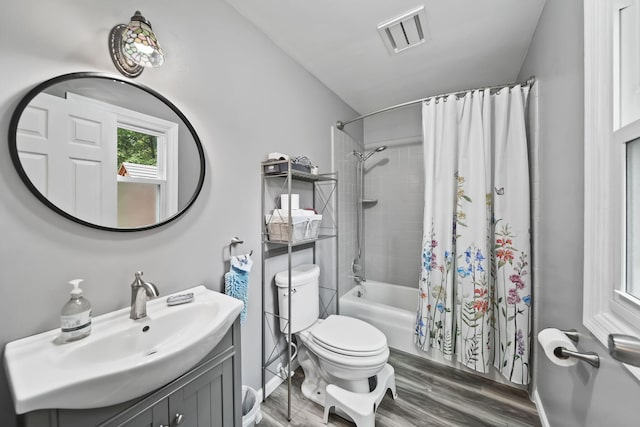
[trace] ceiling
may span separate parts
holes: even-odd
[[[513,82],[517,77],[546,0],[323,0],[319,1],[287,0],[225,0],[264,33],[276,44],[352,107],[361,114],[403,102],[452,91]],[[389,54],[377,30],[378,25],[421,5],[425,5],[427,42],[394,55]]]

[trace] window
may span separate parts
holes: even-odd
[[[625,236],[626,240],[625,255],[626,268],[624,285],[620,290],[623,296],[631,297],[632,302],[640,304],[640,126],[637,125],[640,119],[640,0],[627,0],[614,2],[613,17],[613,79],[614,121],[613,125],[614,143],[622,143],[625,147],[626,192],[625,196],[626,206]]]
[[[625,235],[626,239],[626,276],[624,292],[633,298],[634,302],[640,303],[640,138],[637,138],[632,141],[626,143],[626,231]]]
[[[640,336],[640,0],[618,0],[614,1],[586,0],[585,5],[585,177],[584,324],[606,347],[609,333],[625,333]],[[628,367],[633,374],[640,379],[640,368]]]

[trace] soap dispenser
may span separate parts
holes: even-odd
[[[81,295],[83,292],[78,285],[84,280],[80,279],[76,279],[69,282],[74,288],[71,292],[71,296],[69,300],[63,307],[61,313],[61,342],[68,342],[81,339],[89,335],[91,331],[91,305],[89,301]]]

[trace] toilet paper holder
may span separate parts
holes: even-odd
[[[562,330],[563,333],[571,340],[576,344],[578,344],[579,340],[579,335],[576,329],[569,329],[567,330]]]
[[[563,347],[556,347],[554,351],[555,356],[562,359],[567,359],[572,357],[590,364],[591,365],[596,368],[599,368],[600,364],[600,359],[598,354],[594,352],[583,352],[585,353],[570,350]],[[573,329],[568,330],[561,331],[571,340],[577,344],[579,341],[579,336],[577,330]]]

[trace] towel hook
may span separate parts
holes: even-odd
[[[230,242],[229,249],[230,256],[234,256],[232,254],[232,250],[233,246],[240,244],[245,244],[243,243],[245,242],[238,237],[236,236],[232,238]],[[253,252],[253,250],[251,250],[249,254],[249,256],[252,256]]]

